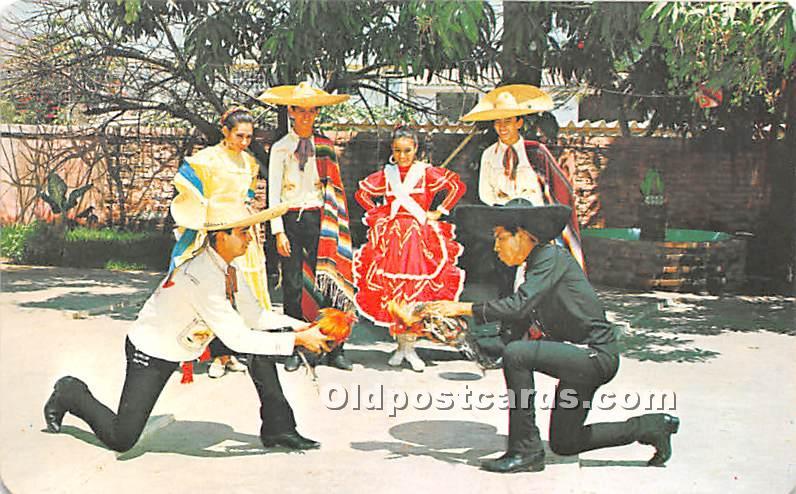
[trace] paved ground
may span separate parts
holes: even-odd
[[[423,374],[389,368],[386,364],[392,345],[375,328],[359,327],[347,353],[356,363],[353,373],[319,366],[320,395],[304,372],[282,373],[282,381],[303,433],[324,443],[320,450],[301,454],[263,449],[258,440],[257,400],[248,376],[234,373],[216,381],[199,372],[193,385],[181,385],[176,373],[153,411],[161,425],[122,458],[99,445],[84,422],[68,416],[62,435],[44,434],[41,409],[56,378],[68,373],[85,379],[97,397],[115,408],[123,377],[123,337],[138,307],[157,281],[159,274],[3,266],[0,339],[0,388],[4,405],[0,411],[0,477],[12,493],[83,493],[294,492],[531,492],[788,492],[796,486],[795,362],[796,346],[792,298],[709,297],[601,290],[611,317],[626,326],[625,355],[618,376],[603,390],[606,404],[612,393],[617,398],[614,410],[593,410],[591,420],[622,420],[637,413],[623,397],[638,391],[647,401],[652,393],[676,395],[664,403],[683,419],[680,433],[674,436],[674,456],[665,469],[644,467],[652,448],[638,444],[570,457],[550,456],[544,473],[501,475],[478,470],[480,460],[501,454],[507,432],[506,413],[494,397],[505,389],[500,371],[481,372],[454,352],[428,343],[420,352],[431,364]],[[551,393],[554,381],[539,375],[540,393]],[[539,427],[546,431],[548,412],[538,414]]]

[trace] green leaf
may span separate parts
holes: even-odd
[[[141,0],[125,0],[124,8],[125,8],[124,22],[129,25],[134,23],[139,19],[139,15],[141,8]]]
[[[659,15],[664,18],[668,13],[671,8],[672,4],[667,1],[662,1],[654,3],[650,8],[648,8],[642,16],[642,20],[649,19],[656,19]],[[649,15],[646,14],[649,12]]]
[[[57,203],[60,209],[62,210],[66,200],[66,196],[67,186],[63,179],[56,173],[52,172],[48,177],[47,186],[47,193],[50,199]]]
[[[92,188],[92,184],[89,183],[77,188],[72,190],[66,203],[63,211],[68,211],[76,206],[80,199],[88,190]]]
[[[47,193],[41,192],[38,196],[45,201],[50,207],[54,215],[55,214],[59,214],[62,212],[61,205],[50,197]]]

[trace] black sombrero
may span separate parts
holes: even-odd
[[[455,222],[458,228],[476,236],[492,238],[494,226],[502,226],[508,228],[521,227],[533,235],[542,243],[546,243],[559,235],[569,220],[571,213],[571,208],[564,205],[533,206],[530,201],[519,198],[510,201],[502,206],[472,205],[460,205],[455,208]]]

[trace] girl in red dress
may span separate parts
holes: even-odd
[[[416,335],[394,324],[387,308],[389,302],[407,303],[437,300],[457,300],[463,288],[464,272],[455,265],[464,248],[455,241],[454,226],[438,219],[447,214],[465,192],[466,186],[454,172],[415,160],[419,140],[412,130],[402,127],[393,132],[391,164],[361,180],[355,198],[366,211],[365,222],[369,229],[366,242],[354,255],[354,279],[357,290],[356,303],[361,313],[379,325],[389,327],[391,333],[398,340],[398,348],[388,362],[393,366],[399,366],[405,358],[414,370],[420,372],[426,366],[413,350]],[[430,210],[435,194],[446,189],[447,195],[435,210]],[[375,199],[379,197],[384,197],[378,204]]]

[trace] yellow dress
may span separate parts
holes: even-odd
[[[192,156],[186,157],[174,180],[174,184],[178,192],[171,205],[171,211],[177,225],[177,244],[172,252],[170,270],[172,270],[193,256],[204,244],[206,233],[198,228],[204,223],[204,210],[210,197],[225,195],[247,201],[253,199],[256,188],[258,165],[254,158],[245,151],[237,155],[219,144],[201,150]],[[258,240],[260,225],[254,225],[250,232],[253,239],[246,253],[234,261],[237,269],[241,270],[250,287],[262,306],[269,310],[271,306],[267,285],[266,262],[262,246]]]

